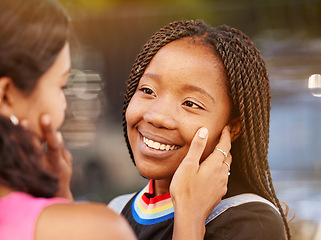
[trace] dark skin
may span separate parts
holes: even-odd
[[[175,211],[177,214],[174,227],[173,239],[177,240],[182,239],[203,239],[205,232],[205,220],[213,209],[219,202],[226,192],[228,178],[226,165],[222,163],[224,160],[231,164],[232,160],[230,153],[226,159],[220,151],[215,151],[204,161],[200,163],[200,158],[205,148],[208,137],[208,132],[205,128],[205,135],[200,134],[200,128],[195,135],[190,150],[182,162],[174,175],[170,190],[174,205]],[[69,151],[65,147],[60,132],[54,129],[48,115],[41,115],[40,122],[44,140],[47,145],[46,157],[47,161],[45,166],[47,170],[55,174],[59,179],[59,185],[60,189],[55,196],[67,198],[73,200],[69,185],[72,172],[72,157]],[[229,153],[231,138],[229,127],[225,127],[217,147],[224,149]],[[191,211],[186,211],[186,206],[198,206],[190,203],[202,201],[202,205],[206,207],[204,212],[200,212],[198,208]],[[204,182],[215,182],[217,187],[208,190]],[[207,198],[200,197],[205,196],[203,192],[207,192]],[[209,196],[216,201],[208,201]],[[25,121],[22,125],[27,125]],[[194,195],[190,195],[193,191]]]

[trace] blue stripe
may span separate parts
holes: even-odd
[[[147,220],[147,218],[145,219],[140,217],[139,214],[140,211],[138,207],[135,203],[138,201],[137,196],[136,197],[132,204],[132,215],[135,221],[140,224],[145,225],[150,225],[158,223],[165,221],[174,217],[174,213],[173,208],[170,209],[162,212],[159,214],[163,213],[165,213],[164,214],[170,210],[170,211],[167,215],[159,217],[156,217],[156,214],[152,214],[144,215],[149,218]],[[137,209],[139,210],[137,213],[136,210]]]
[[[136,222],[143,225],[150,225],[158,223],[165,221],[174,217],[174,212],[173,212],[170,214],[159,218],[149,219],[141,219],[137,214],[134,209],[133,207],[132,210],[132,215]]]
[[[135,204],[133,204],[133,206],[135,209],[136,214],[141,218],[144,219],[149,219],[162,217],[162,216],[170,214],[173,212],[174,212],[174,208],[172,207],[168,209],[164,210],[160,212],[149,214],[143,213],[139,207],[138,207],[137,203],[139,200],[140,199],[135,199]]]

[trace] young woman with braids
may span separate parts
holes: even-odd
[[[125,219],[102,204],[92,203],[72,203],[72,195],[69,188],[69,183],[71,175],[71,156],[64,146],[61,135],[57,130],[63,121],[66,102],[62,89],[66,83],[71,66],[68,40],[69,36],[69,22],[67,16],[59,4],[52,0],[0,0],[0,7],[0,236],[0,240],[65,239],[98,239],[137,239]],[[208,159],[206,168],[200,167],[198,162],[206,141],[207,131],[203,127],[195,138],[191,148],[175,178],[172,194],[177,197],[178,204],[181,208],[203,196],[206,190],[203,186],[207,181],[220,182],[212,193],[210,202],[204,202],[208,209],[204,216],[209,214],[216,203],[225,193],[227,180],[226,171],[214,176],[208,171],[209,167],[215,168],[215,161]],[[191,227],[188,238],[185,238],[186,231],[181,226],[189,226],[185,222],[186,216],[194,214],[195,209],[178,213],[177,238],[192,239],[200,239],[193,236],[194,232],[203,232],[204,224]],[[220,143],[222,148],[228,148],[229,139],[228,132]],[[190,197],[182,197],[194,189],[198,189],[199,193]],[[19,120],[28,122],[28,130],[19,125]],[[193,180],[192,184],[186,184],[185,177]],[[227,158],[227,164],[231,164],[231,158]],[[42,144],[46,144],[45,152]]]
[[[183,209],[175,207],[178,199],[169,195],[170,186],[177,168],[188,151],[194,134],[199,127],[206,127],[208,131],[208,140],[201,161],[216,154],[233,157],[227,189],[227,193],[206,221],[195,214],[184,220],[194,222],[200,219],[202,224],[206,223],[206,231],[204,239],[251,239],[270,240],[291,239],[286,217],[274,190],[268,163],[268,156],[270,104],[270,90],[268,76],[264,62],[259,52],[247,36],[238,30],[225,26],[214,28],[201,21],[196,21],[180,21],[171,23],[154,34],[138,54],[129,78],[123,109],[123,120],[124,134],[131,157],[141,175],[150,180],[148,185],[142,190],[135,194],[118,197],[111,202],[112,206],[119,201],[125,202],[118,209],[127,219],[139,239],[171,239],[174,230],[180,227],[173,221]],[[224,136],[227,130],[227,125],[230,132],[231,150],[217,145],[220,136]],[[198,199],[194,205],[185,205],[185,209],[198,209],[202,214],[203,202]],[[206,185],[209,191],[216,186],[210,183]],[[231,167],[222,160],[220,166]],[[202,199],[207,199],[208,195],[204,195]],[[193,195],[192,190],[188,196]]]

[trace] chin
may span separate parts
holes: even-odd
[[[141,166],[136,164],[137,170],[139,171],[140,175],[144,177],[144,178],[156,180],[162,180],[171,179],[173,176],[175,172],[162,171],[159,167],[155,166],[151,167],[147,166]]]

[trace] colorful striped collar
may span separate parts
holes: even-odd
[[[153,197],[154,191],[154,183],[151,179],[148,184],[135,198],[132,204],[132,215],[136,222],[143,225],[149,225],[154,224],[165,221],[174,217],[174,209],[173,204],[171,200],[170,193],[167,193],[159,196]]]

